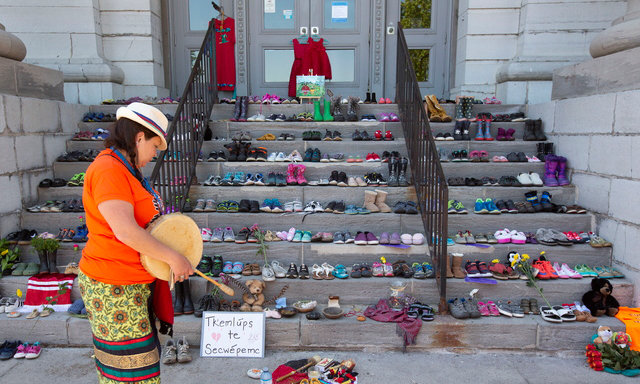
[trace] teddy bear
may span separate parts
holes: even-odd
[[[265,297],[263,292],[266,287],[265,281],[254,279],[250,279],[252,280],[247,280],[245,284],[248,289],[249,293],[244,293],[242,297],[244,303],[240,308],[241,311],[250,312],[248,311],[259,312],[264,311],[262,306],[265,301]]]
[[[584,304],[594,316],[603,316],[601,315],[615,316],[618,312],[620,306],[617,300],[612,296],[613,286],[607,279],[595,278],[591,282],[591,291],[585,293],[582,298]]]
[[[613,333],[610,327],[606,326],[599,326],[597,332],[597,337],[593,339],[593,343],[598,344],[603,343],[611,345],[612,343],[612,339]]]

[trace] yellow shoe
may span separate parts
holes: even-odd
[[[265,141],[271,141],[276,140],[276,136],[270,133],[267,133],[256,140]]]

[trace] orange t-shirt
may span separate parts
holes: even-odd
[[[134,284],[151,283],[156,279],[144,269],[140,261],[140,254],[117,239],[109,225],[98,209],[100,203],[111,200],[121,200],[131,203],[134,208],[134,216],[137,224],[144,229],[159,213],[160,208],[155,205],[153,197],[131,173],[121,161],[109,148],[100,153],[88,168],[85,175],[83,193],[83,201],[86,217],[86,222],[89,232],[88,241],[83,251],[79,267],[87,276],[104,283],[111,284]]]
[[[626,333],[631,337],[632,343],[630,349],[637,351],[640,351],[640,308],[619,307],[619,311],[615,317],[626,325]]]

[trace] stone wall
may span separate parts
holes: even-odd
[[[169,95],[164,83],[162,47],[162,30],[160,20],[160,0],[61,0],[53,2],[46,0],[0,0],[0,22],[5,24],[6,29],[22,39],[27,49],[25,62],[63,71],[65,83],[65,100],[71,103],[98,104],[105,98],[125,98],[133,96],[164,96]]]
[[[608,27],[614,19],[624,14],[626,1],[622,0],[460,0],[458,21],[455,82],[452,95],[471,95],[482,98],[495,95],[507,103],[541,103],[551,100],[551,81],[554,69],[582,61],[589,56],[589,44],[596,34]]]
[[[528,106],[528,115],[532,118],[542,118],[546,133],[556,146],[556,153],[568,158],[568,165],[572,170],[572,183],[577,186],[578,194],[577,203],[595,213],[598,233],[614,244],[613,249],[614,264],[622,270],[627,276],[635,281],[640,281],[640,257],[637,251],[640,238],[640,128],[637,124],[640,119],[640,90],[634,90],[560,100]],[[634,296],[638,302],[640,296],[640,285],[636,284]]]
[[[87,106],[73,104],[57,101],[31,98],[0,94],[0,182],[2,193],[0,201],[0,238],[20,228],[22,208],[37,201],[37,190],[40,180],[53,177],[52,166],[56,158],[66,150],[66,142],[77,130],[77,123],[88,110]]]

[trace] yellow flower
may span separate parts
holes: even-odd
[[[530,257],[528,254],[523,254],[522,256],[522,260],[525,261],[531,258]]]
[[[546,254],[546,251],[541,251],[543,252],[540,252],[541,257],[542,256]]]
[[[0,255],[4,256],[5,255],[8,253],[8,249],[4,249],[6,250],[2,251],[2,253],[0,253]]]
[[[493,258],[492,263],[497,264],[495,263],[499,263],[499,259],[494,259]]]
[[[511,266],[512,268],[515,267],[516,263],[517,265],[517,260],[514,259],[511,263]]]

